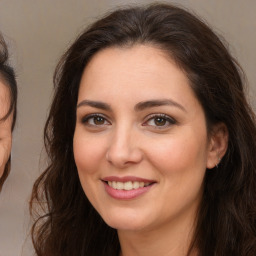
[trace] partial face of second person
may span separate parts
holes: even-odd
[[[11,115],[5,120],[0,120],[0,177],[1,177],[4,171],[5,167],[10,155],[12,140],[12,115]],[[10,104],[10,97],[8,89],[6,85],[0,80],[0,119],[4,117],[8,111]]]
[[[108,48],[97,53],[85,68],[80,85],[77,107],[77,120],[73,143],[75,160],[82,186],[87,197],[108,225],[119,230],[137,231],[142,230],[156,230],[167,225],[171,226],[180,221],[194,219],[202,195],[203,181],[205,174],[206,168],[213,168],[217,162],[217,152],[214,139],[208,137],[204,112],[192,89],[186,76],[171,59],[160,50],[150,46],[137,45],[129,48]]]

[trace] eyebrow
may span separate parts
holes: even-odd
[[[92,107],[97,108],[108,111],[111,111],[111,108],[109,104],[103,102],[95,101],[88,100],[84,100],[80,102],[77,106],[77,108],[81,107],[82,106],[88,106]]]
[[[134,108],[135,111],[142,111],[148,108],[150,108],[162,106],[173,106],[178,108],[184,111],[185,112],[187,112],[185,108],[180,104],[170,99],[161,99],[159,100],[150,100],[137,103]],[[83,100],[77,105],[77,109],[78,108],[82,106],[88,106],[108,111],[112,111],[112,109],[110,105],[106,103],[98,101],[87,100]]]
[[[185,112],[187,112],[185,108],[180,104],[170,99],[162,99],[158,100],[151,100],[137,103],[135,106],[135,110],[137,111],[141,111],[147,108],[151,108],[161,106],[173,106],[178,108],[184,111]]]

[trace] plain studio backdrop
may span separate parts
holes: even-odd
[[[43,151],[43,128],[51,101],[53,84],[52,80],[54,69],[60,56],[76,36],[85,26],[94,21],[104,13],[123,5],[149,3],[153,1],[105,0],[0,0],[0,29],[10,46],[11,64],[16,68],[19,94],[18,103],[18,117],[14,135],[12,154],[12,167],[10,176],[6,182],[0,195],[0,256],[33,256],[29,235],[29,224],[28,203],[33,183],[45,166],[45,161]],[[256,97],[256,52],[255,48],[256,42],[256,0],[214,0],[181,0],[179,1],[164,1],[171,3],[177,3],[192,10],[209,23],[218,34],[222,35],[229,43],[230,50],[239,61],[244,69],[249,82],[251,103]]]

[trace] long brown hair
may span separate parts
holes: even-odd
[[[8,62],[9,56],[7,45],[2,35],[0,33],[0,79],[3,84],[8,88],[9,92],[10,103],[9,108],[6,114],[5,115],[0,117],[0,122],[2,122],[6,120],[11,114],[12,116],[12,125],[11,129],[13,130],[15,125],[16,120],[17,108],[17,87],[16,78],[14,70],[10,65]],[[10,170],[11,161],[11,157],[10,156],[5,166],[4,172],[1,178],[0,179],[0,192],[5,181],[9,174]]]
[[[32,229],[33,242],[37,256],[94,255],[118,255],[120,248],[116,230],[106,225],[87,199],[81,187],[78,176],[73,154],[73,137],[75,126],[77,100],[80,80],[84,69],[91,58],[99,51],[107,47],[141,44],[153,45],[165,51],[176,63],[179,67],[185,71],[192,87],[205,112],[209,133],[213,124],[222,122],[227,126],[229,134],[228,149],[218,168],[210,171],[206,170],[203,199],[198,212],[197,223],[191,248],[197,248],[199,255],[206,256],[236,255],[247,256],[256,254],[256,130],[255,115],[246,101],[242,70],[230,54],[224,44],[209,27],[198,18],[183,9],[171,5],[161,4],[156,4],[145,7],[135,7],[120,9],[99,20],[84,31],[75,41],[62,57],[56,69],[54,80],[55,92],[48,119],[45,128],[45,145],[49,158],[48,167],[34,184],[31,202],[31,211],[35,218],[35,222]]]

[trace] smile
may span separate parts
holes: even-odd
[[[127,191],[136,189],[145,187],[150,185],[150,182],[146,182],[132,181],[123,182],[117,181],[108,181],[108,185],[113,188],[117,190],[125,190]]]
[[[109,176],[102,179],[103,185],[104,183],[105,190],[109,196],[115,199],[122,200],[130,200],[138,197],[148,192],[157,182],[153,180],[150,180],[142,178],[130,176],[122,177],[113,176]]]

